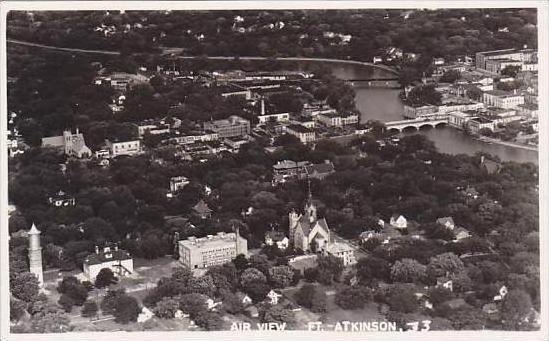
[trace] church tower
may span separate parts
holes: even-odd
[[[34,223],[28,233],[29,242],[28,253],[29,260],[30,266],[30,272],[34,274],[38,279],[40,287],[42,287],[43,283],[42,253],[42,249],[40,243],[40,236],[41,232],[37,228]]]
[[[308,179],[308,198],[304,208],[305,214],[308,218],[310,223],[316,222],[317,218],[317,210],[312,200],[312,194],[311,190],[310,179]]]
[[[294,242],[294,236],[296,227],[298,223],[298,221],[300,217],[293,209],[289,214],[289,241],[292,246]]]

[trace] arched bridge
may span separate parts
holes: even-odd
[[[385,122],[385,126],[387,130],[397,130],[401,132],[405,129],[412,128],[419,129],[423,127],[430,127],[435,128],[439,126],[446,125],[448,124],[448,118],[440,118],[438,119],[417,119],[396,121]]]

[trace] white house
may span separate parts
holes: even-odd
[[[284,250],[288,247],[289,241],[288,237],[285,236],[283,232],[279,231],[268,231],[265,235],[265,244],[270,246],[272,245],[276,245],[279,249]]]
[[[184,176],[178,176],[176,177],[172,177],[170,180],[170,190],[173,194],[174,193],[183,188],[191,182]]]
[[[153,317],[153,312],[146,307],[143,307],[140,314],[138,315],[137,320],[138,323],[142,323],[145,322]]]
[[[493,300],[496,301],[500,301],[505,297],[508,292],[508,288],[504,285],[499,289],[499,295],[494,296]]]
[[[87,256],[84,261],[83,268],[84,275],[92,282],[94,282],[97,275],[103,268],[108,268],[112,270],[115,275],[122,276],[130,275],[133,271],[133,260],[127,252],[123,250],[119,250],[116,245],[112,251],[110,247],[105,247],[100,253],[99,247],[96,247],[95,253]]]
[[[406,229],[407,227],[407,220],[403,215],[399,215],[395,214],[390,218],[390,225],[398,229]]]
[[[269,298],[269,303],[272,305],[277,305],[279,301],[279,298],[283,295],[276,292],[273,290],[271,290],[267,295],[268,300]]]
[[[436,222],[441,225],[450,230],[454,230],[455,226],[455,224],[452,217],[444,217],[442,218],[438,218]]]
[[[471,236],[470,232],[466,229],[462,227],[459,227],[454,229],[455,238],[454,241],[456,242],[466,238],[472,237]]]

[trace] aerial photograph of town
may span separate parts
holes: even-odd
[[[538,139],[538,57],[538,9],[534,8],[153,10],[14,10],[7,12],[6,43],[9,264],[9,333],[189,331],[284,331],[391,332],[450,331],[539,331],[541,326]]]

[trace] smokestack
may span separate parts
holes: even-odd
[[[262,96],[261,101],[261,114],[262,116],[265,115],[265,106],[264,99]]]

